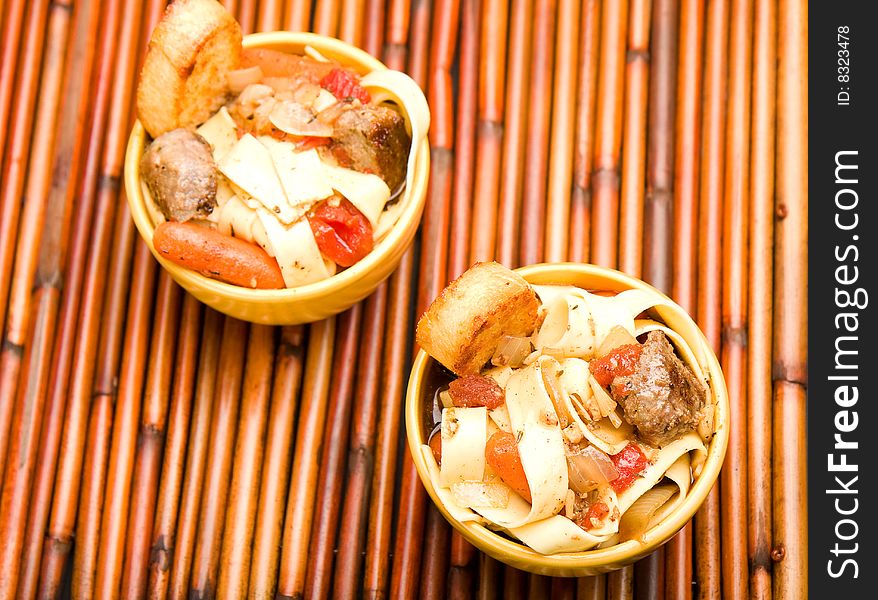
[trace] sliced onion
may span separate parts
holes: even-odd
[[[350,107],[349,103],[336,101],[319,112],[316,117],[319,122],[329,125],[334,123],[342,113]]]
[[[450,489],[455,501],[459,506],[470,507],[506,508],[509,502],[510,488],[502,482],[479,482],[466,481],[451,484]]]
[[[624,327],[620,325],[614,325],[610,330],[594,354],[596,358],[604,357],[616,348],[623,345],[636,344],[638,343],[635,337]]]
[[[525,358],[530,354],[533,349],[530,338],[505,335],[500,341],[491,360],[492,364],[496,366],[509,366],[515,368],[521,366]]]
[[[549,397],[554,407],[560,426],[562,430],[568,426],[572,419],[564,401],[560,384],[558,380],[557,372],[552,365],[546,365],[541,370],[543,382],[546,388]]]
[[[331,137],[333,133],[332,127],[316,119],[309,109],[296,102],[284,101],[276,104],[269,115],[269,119],[274,126],[286,133],[299,136],[320,137]]]
[[[263,78],[263,70],[257,65],[253,66],[229,71],[226,74],[226,79],[230,90],[235,93],[239,93],[245,89],[248,85],[259,83]]]
[[[601,417],[606,417],[615,411],[617,404],[607,392],[597,381],[592,375],[589,375],[589,384],[593,393],[593,400]],[[618,427],[615,422],[614,425]]]
[[[593,446],[588,446],[576,452],[568,452],[567,456],[568,468],[568,477],[571,489],[580,493],[585,493],[594,489],[598,485],[605,485],[617,478],[619,473],[615,466],[606,454]]]
[[[623,515],[620,522],[619,533],[622,541],[640,538],[652,524],[653,518],[657,511],[668,502],[679,489],[677,485],[658,485],[645,492]]]

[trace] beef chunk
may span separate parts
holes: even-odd
[[[706,402],[706,388],[696,378],[690,369],[675,355],[674,350],[666,335],[660,331],[653,331],[648,334],[633,374],[615,377],[611,389],[614,397],[623,409],[625,420],[635,426],[641,438],[651,445],[661,447],[671,442],[687,432],[694,430],[702,417]]]
[[[374,174],[382,178],[393,192],[404,179],[411,140],[406,132],[403,117],[395,110],[382,106],[365,105],[361,107],[344,111],[334,122],[335,133],[331,143],[325,151],[330,153],[340,166],[362,172]]]
[[[156,204],[166,218],[171,221],[184,222],[192,218],[207,217],[216,205],[217,177],[209,143],[196,133],[181,128],[162,134],[152,142],[143,155],[140,164],[141,174]]]

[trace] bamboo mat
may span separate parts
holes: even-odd
[[[0,597],[155,597],[582,598],[804,598],[807,580],[805,443],[807,167],[807,3],[802,0],[537,0],[228,0],[244,30],[310,30],[343,38],[407,72],[426,90],[432,111],[432,172],[422,231],[395,274],[363,303],[333,319],[303,327],[273,328],[242,323],[215,313],[188,297],[159,269],[131,223],[120,179],[137,66],[165,1],[5,0],[0,9],[0,329],[4,333],[0,362]],[[596,578],[550,579],[507,568],[476,551],[452,531],[428,501],[406,449],[401,413],[412,349],[413,321],[441,288],[474,261],[494,258],[510,266],[571,259],[620,268],[665,290],[694,315],[721,359],[731,396],[732,435],[722,476],[699,514],[670,543],[632,567]]]

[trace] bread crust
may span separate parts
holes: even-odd
[[[240,26],[231,14],[216,0],[177,0],[167,7],[161,20],[151,35],[136,93],[136,107],[138,118],[152,138],[179,127],[192,128],[209,118],[224,103],[228,90],[224,73],[237,67],[240,61],[242,34]]]
[[[415,340],[425,351],[458,376],[477,374],[492,356],[503,336],[530,336],[537,325],[539,301],[532,287],[517,273],[495,262],[477,263],[444,289],[418,321]]]

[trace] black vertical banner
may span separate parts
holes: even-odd
[[[874,3],[854,0],[816,0],[809,3],[809,381],[808,393],[809,585],[811,598],[878,598],[878,540],[874,524],[878,504],[878,418],[878,341],[875,324],[878,317],[878,253],[878,218],[874,207],[878,199],[878,143],[875,124],[878,101],[874,80],[878,71],[877,32]]]

